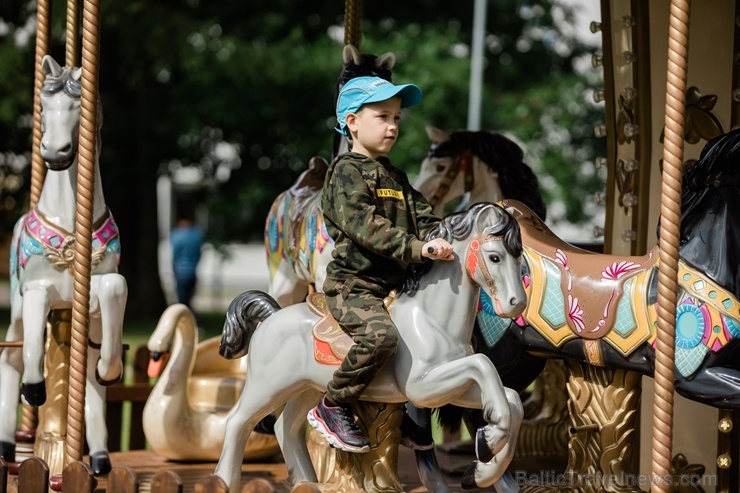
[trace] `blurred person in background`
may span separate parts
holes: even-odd
[[[176,287],[177,301],[187,306],[195,313],[191,304],[197,285],[197,267],[201,257],[201,253],[204,241],[204,233],[195,225],[192,214],[183,214],[178,217],[175,227],[171,232],[170,239],[172,250],[173,269]]]

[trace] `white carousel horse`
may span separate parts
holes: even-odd
[[[197,345],[197,332],[195,319],[191,311],[184,304],[175,304],[168,307],[163,313],[147,344],[152,356],[148,371],[150,378],[158,378],[144,407],[142,420],[146,438],[153,451],[169,460],[192,461],[217,461],[223,446],[226,418],[238,401],[242,388],[246,371],[246,358],[227,360],[218,355],[218,338],[209,339]],[[274,456],[280,452],[274,435],[256,433],[250,437],[243,454],[244,460],[263,460]]]
[[[20,396],[27,405],[40,406],[46,401],[44,367],[45,329],[50,311],[71,308],[73,297],[73,275],[80,112],[81,68],[62,67],[49,56],[44,56],[42,63],[45,78],[40,97],[43,135],[39,149],[48,170],[38,203],[16,223],[13,235],[11,257],[11,320],[5,340],[23,342],[22,348],[6,348],[0,356],[0,452],[6,461],[13,461],[15,449],[14,434],[16,426],[20,382]],[[87,441],[94,473],[107,473],[110,467],[107,447],[107,430],[104,418],[105,386],[117,382],[122,374],[122,326],[127,295],[127,281],[117,272],[120,253],[118,229],[105,203],[96,155],[93,208],[92,273],[90,285],[89,336],[85,413]]]
[[[501,480],[512,457],[523,412],[518,393],[504,387],[490,359],[473,353],[470,342],[480,288],[490,292],[496,311],[503,317],[516,317],[524,309],[526,302],[521,276],[520,232],[509,214],[496,204],[482,203],[444,219],[437,231],[426,238],[443,237],[453,244],[454,261],[425,262],[419,270],[414,269],[390,309],[401,338],[397,352],[363,394],[364,400],[396,403],[411,402],[418,406],[433,408],[445,402],[482,410],[488,424],[477,432],[478,461],[473,461],[463,480],[465,486],[489,486]],[[336,367],[317,357],[312,329],[320,318],[306,302],[282,308],[268,294],[252,291],[238,296],[228,309],[220,351],[224,357],[238,357],[249,352],[247,377],[240,402],[227,421],[224,447],[215,474],[224,480],[232,492],[237,492],[244,446],[254,427],[265,415],[286,404],[276,426],[276,431],[292,483],[317,480],[307,449],[305,435],[306,414],[318,401]]]

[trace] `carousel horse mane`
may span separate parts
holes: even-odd
[[[467,239],[474,227],[478,216],[483,212],[491,208],[501,208],[500,220],[496,225],[485,228],[483,233],[487,235],[502,236],[507,252],[516,258],[521,257],[523,250],[519,225],[512,215],[496,204],[488,202],[481,202],[473,205],[467,210],[450,214],[443,218],[437,227],[426,235],[423,241],[427,242],[437,238],[442,238],[448,241]],[[405,281],[398,291],[398,295],[405,293],[411,295],[418,289],[421,277],[431,269],[432,264],[429,260],[421,263],[411,265],[408,269]]]
[[[444,142],[433,144],[429,151],[429,157],[443,157],[455,155],[461,151],[469,149],[481,160],[487,164],[491,171],[497,173],[500,186],[504,197],[517,200],[525,204],[544,221],[546,217],[546,207],[540,194],[538,179],[530,167],[523,162],[524,153],[521,147],[512,140],[499,133],[487,131],[477,131],[461,130],[450,132],[450,139]]]
[[[679,254],[682,259],[740,298],[740,213],[740,134],[740,129],[736,129],[709,141],[702,151],[699,159],[683,173],[682,196],[682,207]]]
[[[70,99],[81,100],[81,81],[82,71],[81,67],[71,67],[65,66],[61,68],[61,73],[57,74],[49,73],[45,78],[41,88],[41,94],[45,96],[52,96],[60,92],[64,92]],[[103,121],[102,105],[99,96],[98,98],[96,108],[98,139],[100,138],[100,131]],[[100,146],[97,146],[98,154]]]
[[[47,95],[52,95],[62,91],[70,97],[74,99],[80,99],[81,95],[81,84],[79,74],[75,75],[73,72],[81,69],[72,67],[62,67],[62,73],[58,75],[48,75],[44,81],[41,90],[42,94]]]

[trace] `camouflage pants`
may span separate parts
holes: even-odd
[[[331,281],[327,279],[324,288],[328,308],[343,330],[354,339],[354,344],[328,384],[327,393],[328,398],[338,404],[351,405],[358,401],[363,391],[391,356],[395,354],[398,343],[398,332],[383,304],[383,296],[357,279],[352,279],[342,282]]]

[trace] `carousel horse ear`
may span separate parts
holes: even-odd
[[[78,67],[73,69],[71,75],[73,80],[75,81],[79,81],[81,80],[82,72],[82,67]]]
[[[431,125],[425,127],[428,138],[434,143],[439,144],[450,140],[450,134],[447,132]]]
[[[360,52],[351,44],[347,44],[343,49],[343,63],[345,67],[351,63],[355,65],[360,65],[362,58]]]
[[[46,77],[52,76],[54,77],[58,77],[62,74],[63,70],[61,66],[49,55],[45,55],[42,60],[42,69]]]
[[[375,64],[379,68],[385,68],[388,70],[392,70],[395,65],[397,60],[396,55],[392,52],[387,52],[377,57]]]

